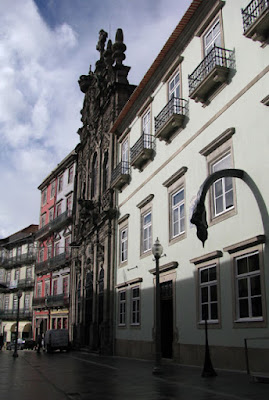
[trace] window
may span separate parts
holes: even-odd
[[[15,270],[14,280],[17,281],[19,280],[20,274],[20,270]]]
[[[251,320],[260,320],[263,318],[262,303],[261,278],[259,256],[259,252],[255,251],[235,258],[235,271],[236,293],[236,316],[238,321]]]
[[[68,329],[68,318],[63,318],[63,329]]]
[[[172,238],[176,237],[185,231],[185,221],[184,200],[184,189],[180,189],[180,190],[173,194],[172,194],[171,198],[172,220]]]
[[[56,279],[54,280],[53,281],[53,294],[54,296],[57,295],[58,283],[57,279]]]
[[[50,282],[51,281],[47,280],[45,282],[45,296],[49,296],[50,294]]]
[[[168,92],[169,102],[170,100],[174,103],[169,108],[169,114],[170,116],[173,112],[174,113],[178,114],[181,106],[182,106],[182,102],[180,100],[180,76],[178,71],[168,83]]]
[[[52,199],[55,195],[56,181],[54,180],[51,184],[51,191],[50,198]]]
[[[26,279],[31,279],[32,277],[32,267],[28,267],[26,270]]]
[[[62,327],[62,323],[61,318],[58,318],[57,321],[57,329],[61,329]]]
[[[52,318],[52,329],[56,329],[56,318]]]
[[[142,222],[143,226],[142,231],[142,245],[143,253],[147,252],[147,251],[151,250],[152,244],[152,226],[151,211],[146,214],[142,216]]]
[[[97,192],[97,184],[98,170],[98,166],[97,153],[95,153],[93,157],[92,165],[91,178],[92,176],[91,187],[91,197],[93,198],[96,196]]]
[[[144,134],[149,135],[151,132],[151,115],[150,110],[149,108],[143,116],[142,119],[142,130]]]
[[[217,268],[216,264],[214,264],[209,266],[203,267],[199,269],[199,300],[200,308],[199,312],[200,316],[200,322],[207,319],[209,323],[216,322],[218,321],[218,298],[217,275]]]
[[[36,294],[37,292],[37,297],[41,297],[42,295],[42,282],[38,282],[37,285],[37,291]]]
[[[69,236],[70,237],[66,237],[65,240],[65,252],[67,256],[69,256],[71,252],[70,244],[71,242],[71,237]]]
[[[104,157],[103,166],[103,192],[105,192],[108,187],[109,171],[108,153],[108,151],[107,150]]]
[[[140,288],[138,287],[134,287],[132,288],[131,289],[131,325],[139,325],[140,323]]]
[[[47,259],[50,259],[52,256],[52,246],[50,243],[47,248]]]
[[[13,311],[16,311],[18,308],[18,296],[14,294],[13,297]]]
[[[122,174],[127,174],[129,169],[129,148],[128,137],[122,144],[121,148],[122,152],[121,157],[122,155]]]
[[[214,216],[217,216],[230,209],[234,206],[233,185],[233,179],[230,177],[225,177],[218,180],[214,182],[213,187],[213,200],[212,198],[213,210]],[[231,160],[231,153],[228,153],[220,159],[212,164],[211,169],[212,173],[216,172],[220,170],[231,168],[232,163]]]
[[[64,297],[68,297],[69,291],[69,277],[67,276],[66,275],[63,279],[63,293]]]
[[[17,257],[20,258],[22,253],[22,248],[20,245],[17,249]]]
[[[44,215],[41,215],[40,227],[43,228],[45,226],[46,222],[46,213],[42,214]]]
[[[62,203],[61,202],[57,204],[56,209],[56,217],[60,216],[62,212]]]
[[[125,228],[120,231],[120,262],[122,263],[126,261],[127,261],[128,251],[128,232],[127,228]]]
[[[66,208],[68,216],[72,215],[71,214],[72,206],[72,195],[69,195],[66,199]]]
[[[58,178],[58,192],[61,192],[63,188],[63,175],[60,175]]]
[[[42,206],[44,206],[47,202],[47,188],[43,190],[42,193]]]
[[[9,308],[9,295],[6,295],[4,301],[4,309],[6,312]]]
[[[118,293],[119,305],[119,318],[118,316],[119,325],[124,326],[126,325],[126,291],[124,290],[125,291],[121,291]]]
[[[24,301],[24,307],[25,311],[29,311],[30,307],[30,294],[25,294]]]
[[[43,262],[44,260],[44,249],[41,249],[39,253],[39,262]]]
[[[13,250],[12,248],[9,252],[9,259],[12,259],[13,257]]]
[[[72,165],[68,170],[68,184],[72,183],[73,182],[73,178],[74,166]]]
[[[49,222],[51,222],[54,218],[54,208],[51,208],[49,211]]]
[[[220,19],[218,18],[211,26],[207,31],[203,37],[204,53],[205,56],[211,51],[214,46],[222,47],[220,23]]]
[[[10,283],[11,277],[11,271],[8,271],[6,275],[6,283]]]
[[[0,282],[4,282],[4,280],[5,270],[2,268],[0,268]]]
[[[55,243],[54,251],[54,255],[56,256],[60,254],[60,242],[56,242],[58,243]]]

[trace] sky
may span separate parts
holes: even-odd
[[[138,85],[187,9],[192,0],[11,0],[0,0],[0,172],[1,195],[0,200],[0,238],[6,237],[30,225],[39,223],[40,201],[41,196],[38,186],[66,155],[75,148],[79,141],[78,130],[82,125],[80,118],[84,95],[79,89],[78,80],[80,75],[88,74],[90,64],[93,70],[100,54],[96,50],[100,29],[106,30],[113,43],[117,28],[122,28],[127,49],[124,64],[130,66],[129,83]]]

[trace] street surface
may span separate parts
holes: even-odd
[[[52,354],[39,353],[29,350],[18,351],[19,357],[14,359],[11,351],[1,350],[0,355],[0,400],[84,400],[89,399],[99,400],[122,399],[133,400],[137,399],[154,400],[168,400],[172,399],[189,400],[269,400],[269,384],[261,383],[253,383],[245,373],[239,373],[223,371],[217,371],[218,376],[214,378],[201,378],[201,368],[183,367],[171,362],[163,362],[163,375],[157,376],[152,374],[153,362],[114,357],[105,357],[84,352],[76,352],[64,353],[56,352]]]

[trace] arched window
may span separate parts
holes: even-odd
[[[91,192],[91,197],[94,198],[96,196],[97,192],[97,174],[98,170],[97,161],[97,153],[95,153],[93,157],[92,166],[92,173]]]

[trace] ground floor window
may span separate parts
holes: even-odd
[[[131,325],[139,325],[140,323],[140,288],[138,287],[134,287],[132,288],[131,289]]]
[[[218,321],[218,299],[217,276],[217,268],[216,264],[214,264],[209,266],[203,267],[199,269],[199,289],[200,299],[199,297],[200,303],[200,322],[207,320],[209,322],[214,322]]]
[[[119,318],[118,316],[119,325],[124,326],[126,325],[126,291],[124,290],[125,291],[121,291],[118,293],[119,307]]]

